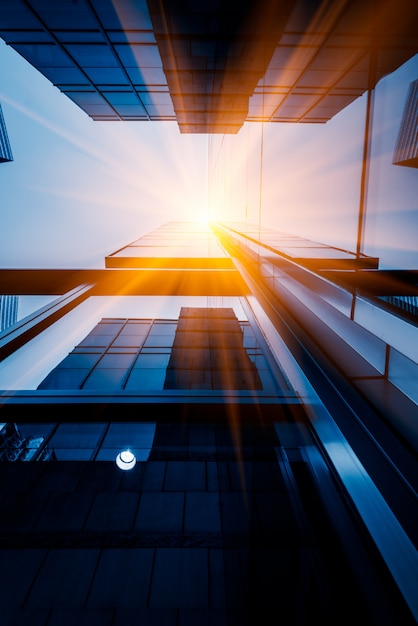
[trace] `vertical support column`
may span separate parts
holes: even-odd
[[[363,249],[368,187],[370,166],[372,132],[374,105],[375,87],[377,60],[378,51],[377,38],[374,36],[371,43],[369,55],[368,85],[366,111],[365,127],[363,147],[362,172],[361,172],[360,195],[357,235],[356,253],[357,259],[361,256]]]

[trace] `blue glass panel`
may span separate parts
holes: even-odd
[[[72,60],[60,48],[54,44],[25,44],[16,44],[14,47],[18,52],[32,64],[37,67],[60,66],[58,67],[72,66],[74,65]]]
[[[115,106],[115,108],[119,114],[123,117],[136,117],[138,116],[146,118],[147,117],[146,112],[143,106],[139,103],[136,105],[121,105]]]
[[[121,448],[101,448],[98,453],[96,457],[96,461],[112,461],[114,462],[117,456],[121,452]],[[145,462],[148,460],[151,448],[145,448],[129,447],[130,451],[134,454],[137,462]]]
[[[98,120],[103,119],[112,120],[116,120],[120,119],[120,118],[110,105],[104,105],[86,104],[81,107],[84,111],[94,119]]]
[[[106,353],[101,359],[97,365],[97,369],[107,368],[116,369],[127,369],[132,363],[135,356],[131,353]]]
[[[99,335],[116,335],[117,332],[123,328],[123,322],[114,322],[116,323],[102,321],[96,326],[92,330],[89,335],[101,334]]]
[[[408,358],[393,348],[390,350],[389,367],[389,371],[388,378],[415,402],[418,402],[418,363]]]
[[[95,448],[103,435],[107,424],[103,423],[83,423],[82,424],[76,423],[66,423],[60,424],[48,443],[48,447],[61,448]]]
[[[148,448],[152,446],[156,426],[154,422],[145,422],[141,423],[111,423],[102,444],[101,448],[114,448],[119,450],[132,447],[143,448]]]
[[[276,383],[269,370],[265,369],[258,369],[258,373],[261,380],[262,386],[263,391],[269,391],[267,392],[277,393],[277,389],[278,387]]]
[[[88,461],[93,459],[94,449],[88,448],[59,448],[51,447],[49,444],[47,448],[53,452],[57,461]]]
[[[103,335],[95,334],[97,335],[90,334],[84,339],[80,342],[79,346],[103,347],[108,346],[112,339],[112,335]]]
[[[126,369],[104,369],[96,369],[92,372],[83,385],[82,389],[88,389],[111,390],[120,389],[124,378],[126,374]]]
[[[127,390],[146,391],[158,391],[163,390],[166,373],[166,368],[156,369],[133,369],[124,388]]]
[[[129,25],[129,29],[136,30],[152,30],[152,25],[146,0],[124,0],[124,2],[115,2],[111,0],[92,0],[92,4],[104,28],[114,30],[123,30],[124,26]]]
[[[42,72],[47,78],[57,85],[90,85],[90,81],[86,77],[76,66],[72,67],[43,67]]]
[[[138,97],[135,92],[106,92],[106,99],[113,105],[138,105],[139,101]]]
[[[122,332],[126,332],[130,333],[134,332],[136,334],[142,334],[147,333],[153,323],[150,321],[146,321],[128,320]]]
[[[157,45],[136,44],[126,45],[114,45],[115,49],[118,55],[125,67],[152,67],[162,68],[162,63]]]
[[[88,91],[81,92],[67,92],[68,97],[69,97],[75,102],[81,106],[88,104],[95,104],[93,105],[102,104],[106,104],[106,102],[101,94],[95,91],[86,92]]]
[[[167,81],[164,73],[162,69],[152,68],[127,68],[127,72],[130,78],[134,84],[141,85],[167,85]]]
[[[67,368],[78,369],[85,369],[92,368],[96,364],[100,357],[100,354],[91,354],[75,353],[71,353],[60,363],[59,367],[63,369]]]
[[[40,389],[79,389],[83,381],[89,373],[91,369],[65,369],[57,368],[51,372],[38,387]]]
[[[154,35],[153,31],[132,31],[128,32],[118,31],[109,31],[108,34],[109,40],[115,43],[156,43],[155,35]]]
[[[150,334],[145,341],[144,346],[149,347],[169,347],[173,345],[175,336],[175,333],[171,334]]]
[[[244,335],[243,342],[243,347],[249,349],[251,348],[254,349],[257,347],[257,342],[255,337],[247,336],[249,335]]]
[[[139,337],[135,335],[124,335],[116,338],[112,344],[112,351],[123,348],[135,348],[137,349],[142,346],[144,337]]]
[[[53,43],[54,41],[52,36],[47,32],[43,30],[31,30],[29,37],[27,30],[1,30],[4,28],[8,28],[4,21],[4,14],[2,13],[0,18],[1,24],[0,35],[3,39],[9,43],[21,42],[27,43],[29,38],[32,43]],[[41,27],[40,22],[37,26]]]
[[[19,431],[24,437],[28,436],[32,436],[36,438],[41,437],[47,438],[52,431],[55,427],[55,424],[48,424],[38,423],[34,424],[22,423],[18,423],[18,427]]]
[[[66,44],[65,47],[74,59],[83,67],[95,67],[104,68],[118,67],[119,64],[110,46],[106,44]]]
[[[59,2],[52,2],[49,0],[32,0],[31,2],[36,12],[49,28],[53,29],[70,28],[79,29],[80,27],[88,29],[93,28],[97,25],[93,12],[89,10],[87,4],[79,2],[74,2],[74,0],[59,0]]]
[[[170,353],[163,354],[159,353],[149,354],[145,354],[141,353],[138,357],[134,365],[134,369],[143,368],[149,369],[160,368],[166,368],[170,359]]]
[[[86,82],[82,84],[82,83],[73,84],[65,85],[60,87],[66,95],[70,98],[72,93],[85,92],[91,92],[93,88],[90,80],[86,77]]]
[[[165,322],[163,323],[157,322],[153,324],[150,335],[163,335],[174,336],[177,329],[177,322]]]
[[[80,42],[85,43],[100,43],[105,44],[106,42],[102,34],[99,30],[80,30],[76,30],[60,31],[58,36],[61,42],[66,43],[76,43]]]
[[[0,3],[0,9],[1,23],[3,28],[11,29],[15,28],[20,30],[27,29],[41,29],[42,27],[41,23],[25,4],[22,0],[15,0],[11,3],[6,3],[4,2]]]
[[[99,346],[76,346],[72,352],[72,354],[103,354],[105,347]]]
[[[116,67],[85,67],[84,70],[91,80],[95,84],[99,87],[101,85],[105,86],[108,85],[125,85],[129,86],[129,82],[126,77],[125,73],[120,69]]]

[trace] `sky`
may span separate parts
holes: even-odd
[[[95,122],[14,51],[0,40],[0,98],[14,160],[0,168],[2,227],[1,236],[0,267],[103,267],[104,256],[168,221],[190,219],[207,206],[207,135],[193,136],[181,135],[175,122],[153,123]]]
[[[20,267],[103,268],[105,256],[167,222],[199,219],[206,216],[218,221],[248,221],[355,251],[365,108],[365,97],[360,97],[325,125],[271,124],[246,123],[237,135],[181,134],[175,122],[95,122],[10,47],[0,40],[0,97],[14,160],[0,165],[0,267]],[[380,256],[382,267],[418,268],[418,174],[417,169],[393,166],[392,157],[408,86],[418,75],[418,55],[392,76],[383,79],[376,89],[375,125],[364,246],[364,253]]]

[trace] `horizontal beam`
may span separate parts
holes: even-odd
[[[77,391],[73,393],[66,391],[35,390],[31,391],[0,391],[0,409],[3,422],[47,423],[66,422],[90,422],[117,421],[123,404],[123,421],[168,423],[189,421],[226,422],[249,422],[257,423],[269,421],[306,421],[305,407],[299,396],[292,392],[274,395],[250,392],[228,392],[188,391],[186,396],[184,391],[154,394],[134,394],[124,391],[120,392],[96,393]],[[75,410],[69,411],[63,410],[70,405]],[[160,405],[161,411],[155,410]]]
[[[0,269],[0,293],[6,295],[61,295],[83,284],[93,284],[92,295],[151,295],[158,296],[185,295],[208,296],[240,296],[248,293],[248,289],[244,281],[236,269],[149,269],[99,269],[95,270],[75,269]]]

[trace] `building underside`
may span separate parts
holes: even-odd
[[[275,122],[324,123],[416,54],[418,50],[417,22],[418,10],[415,0],[343,0],[332,2],[316,0],[254,1],[229,2],[164,0],[89,0],[54,3],[47,0],[3,0],[0,7],[0,36],[56,86],[95,120],[147,121],[152,120],[176,121],[182,133],[237,133],[246,121]]]
[[[51,303],[7,329],[0,336],[0,383],[7,372],[15,371],[15,381],[1,392],[2,444],[0,534],[0,563],[5,576],[0,591],[4,624],[100,624],[208,624],[225,625],[345,623],[363,620],[368,624],[413,626],[417,617],[417,424],[416,363],[410,338],[417,333],[416,318],[388,301],[400,279],[378,269],[376,258],[357,259],[340,249],[321,247],[313,252],[314,242],[294,239],[291,246],[285,234],[240,224],[214,224],[208,229],[199,224],[171,223],[107,256],[101,271],[1,270],[0,289],[13,293],[54,295]],[[136,464],[131,471],[121,471],[114,461],[125,447],[135,454]],[[412,277],[404,275],[402,297],[418,297]],[[176,300],[177,309],[167,315],[163,306]]]

